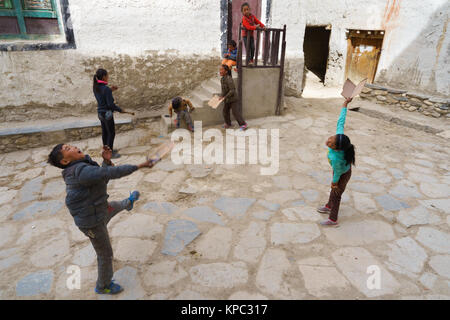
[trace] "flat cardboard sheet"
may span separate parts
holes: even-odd
[[[343,90],[341,94],[344,98],[353,98],[360,94],[365,85],[367,81],[367,79],[362,80],[358,85],[356,85],[349,79],[348,78],[344,84],[343,89]]]
[[[222,101],[223,100],[220,100],[219,96],[215,95],[214,95],[210,101],[209,100],[208,105],[212,107],[214,109],[215,109],[219,106]]]

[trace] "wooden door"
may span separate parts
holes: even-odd
[[[239,36],[239,26],[242,21],[241,5],[246,2],[249,3],[251,9],[251,13],[256,16],[259,20],[261,20],[262,0],[232,0],[232,18],[233,16],[232,25],[232,40],[235,40],[238,44]],[[260,21],[263,22],[264,24],[264,21]]]
[[[348,39],[348,47],[346,69],[346,78],[348,78],[356,84],[367,77],[369,83],[373,83],[376,73],[381,51],[383,39],[382,37],[370,37],[370,34],[358,34],[358,36],[350,36]]]

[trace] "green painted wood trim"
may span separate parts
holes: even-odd
[[[51,10],[39,9],[25,9],[25,5],[23,0],[21,0],[22,2],[22,4],[21,4],[24,11],[27,10],[31,10],[46,11],[55,11],[56,6],[55,5],[54,1],[50,0],[52,1],[50,1],[52,8]]]
[[[55,39],[63,34],[63,29],[60,12],[59,8],[56,3],[56,0],[51,0],[53,11],[23,10],[21,0],[11,0],[15,10],[0,10],[0,16],[16,16],[20,30],[20,34],[0,35],[0,40],[11,40],[15,39],[30,40],[42,40],[46,41]],[[31,35],[26,33],[25,17],[44,18],[53,18],[58,20],[58,24],[60,33],[59,35]]]
[[[63,19],[61,14],[61,10],[60,6],[55,2],[58,0],[51,0],[52,2],[52,6],[54,10],[54,13],[56,13],[55,19],[56,18],[58,19],[58,23],[60,32],[60,34],[64,34],[65,33],[63,23]],[[58,3],[61,4],[61,2]]]
[[[24,17],[43,18],[57,18],[57,13],[53,11],[32,11],[28,10],[26,11],[22,11]]]
[[[0,10],[0,16],[14,16],[15,18],[16,14],[16,11],[14,10]]]
[[[1,7],[0,6],[0,10],[5,10],[14,9],[13,4],[12,6],[11,0],[5,0],[4,2],[5,6]]]
[[[58,36],[60,35],[36,35],[18,34],[11,34],[7,35],[0,35],[0,39],[3,40],[31,40],[50,41],[55,40],[60,37]]]
[[[26,34],[26,28],[24,18],[22,14],[22,10],[21,1],[19,0],[13,0],[17,18],[20,31],[21,34]]]

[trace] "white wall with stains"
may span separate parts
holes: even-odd
[[[0,52],[0,112],[9,113],[6,109],[1,111],[2,107],[21,107],[25,110],[38,108],[59,107],[70,112],[95,112],[95,100],[92,93],[92,77],[96,69],[100,67],[106,68],[111,73],[110,80],[121,87],[115,96],[122,105],[144,108],[161,103],[172,96],[180,94],[193,87],[201,81],[217,73],[217,67],[220,63],[220,1],[202,0],[94,0],[70,0],[71,23],[77,48],[73,50],[20,51]],[[0,44],[9,44],[11,40],[0,40]]]
[[[450,40],[448,23],[450,12],[450,2],[446,0],[372,0],[272,0],[272,26],[287,24],[287,59],[293,62],[295,70],[288,67],[288,86],[300,92],[304,76],[299,72],[303,59],[303,42],[306,25],[326,25],[331,24],[332,28],[330,39],[330,52],[325,84],[339,85],[343,83],[345,75],[345,63],[347,51],[346,29],[385,30],[385,35],[380,60],[378,66],[375,82],[393,87],[406,88],[420,92],[441,95],[448,95],[450,86]]]

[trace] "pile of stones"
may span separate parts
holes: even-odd
[[[427,116],[438,118],[443,117],[450,118],[450,114],[449,110],[450,104],[450,100],[437,97],[427,96],[415,93],[411,93],[404,90],[393,89],[373,84],[366,84],[360,95],[361,98],[370,100],[380,104],[386,104],[396,106],[411,112],[417,111]]]

